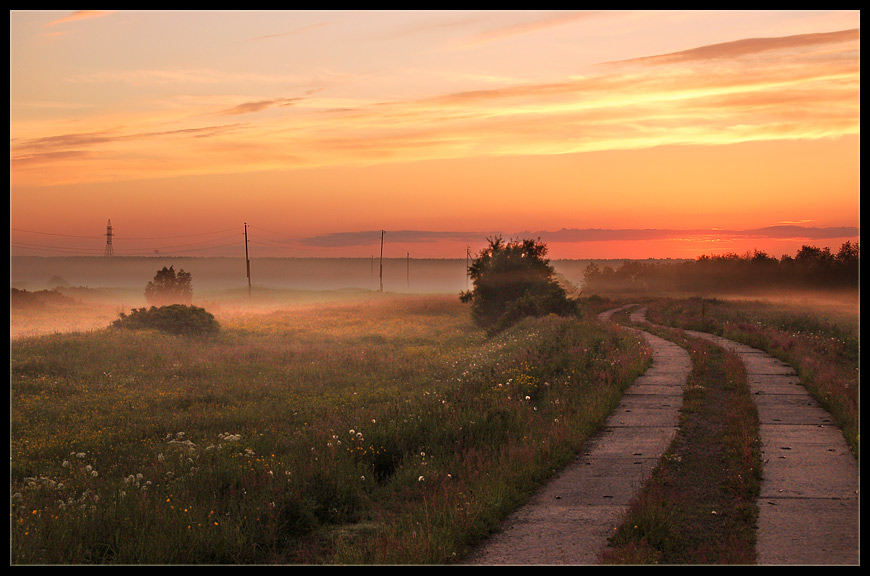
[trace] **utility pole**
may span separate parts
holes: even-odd
[[[380,271],[379,275],[380,279],[380,292],[383,292],[383,250],[385,230],[382,230],[381,240],[380,255]]]
[[[410,254],[408,251],[407,256],[407,286],[409,290],[410,288]]]
[[[466,248],[466,292],[468,289],[468,284],[470,273],[470,263],[469,265],[470,257],[470,248],[468,245]]]
[[[246,260],[246,265],[248,285],[248,289],[249,297],[251,296],[251,285],[250,262],[248,256],[248,246],[247,229],[247,225],[248,224],[244,223],[245,248]]]

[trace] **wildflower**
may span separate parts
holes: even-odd
[[[422,482],[424,479],[424,475],[423,477],[422,475],[418,477],[418,482]]]

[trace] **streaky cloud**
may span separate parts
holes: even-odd
[[[238,128],[244,125],[236,123],[232,124],[181,129],[158,132],[123,133],[118,131],[112,130],[84,133],[71,133],[24,140],[15,140],[9,144],[13,161],[20,160],[51,160],[71,157],[82,153],[80,149],[85,149],[109,143],[150,138],[180,136],[198,138],[204,138],[216,136]]]
[[[626,64],[630,63],[649,64],[662,64],[719,59],[733,59],[765,52],[809,47],[830,44],[856,41],[860,40],[860,29],[849,29],[832,32],[816,33],[777,37],[771,37],[751,38],[709,45],[671,53],[610,62],[606,64]]]
[[[517,36],[540,31],[597,15],[597,11],[566,11],[550,16],[492,29],[475,35],[465,40],[461,45],[470,46],[503,40]]]
[[[116,13],[118,11],[112,10],[78,10],[70,14],[61,18],[52,21],[46,24],[46,27],[51,27],[66,23],[78,21],[103,17]]]
[[[509,234],[497,232],[463,231],[430,231],[414,230],[386,231],[386,241],[393,243],[420,243],[444,241],[467,242],[478,242],[497,235],[506,238],[538,238],[545,242],[568,243],[629,241],[637,242],[711,236],[736,238],[805,239],[809,241],[860,237],[860,227],[808,227],[792,225],[783,225],[741,230],[697,229],[607,229],[599,228],[573,229],[565,228],[555,231],[528,231]],[[299,240],[300,244],[315,247],[342,247],[375,245],[381,241],[381,230],[355,232],[339,232],[315,236]]]
[[[259,101],[246,102],[220,112],[217,114],[224,115],[236,115],[257,112],[269,108],[291,106],[305,98],[279,98]]]
[[[257,41],[270,40],[289,36],[293,36],[329,25],[329,22],[319,22],[304,26],[285,32],[258,36],[252,39],[252,41]]]

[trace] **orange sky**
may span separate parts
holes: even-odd
[[[859,238],[860,20],[858,11],[607,11],[603,12],[469,11],[281,12],[159,11],[11,11],[10,16],[10,232],[11,254],[103,254],[107,219],[113,220],[115,254],[242,255],[247,221],[251,256],[369,256],[379,250],[380,230],[386,230],[385,257],[464,257],[466,245],[476,252],[491,234],[540,236],[554,258],[676,258],[759,249],[778,257],[807,244],[833,247]],[[640,236],[631,230],[661,231]]]

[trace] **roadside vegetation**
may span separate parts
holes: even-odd
[[[12,564],[448,563],[458,558],[573,455],[616,405],[623,391],[645,367],[649,354],[640,340],[611,326],[554,316],[525,319],[491,339],[472,323],[466,307],[454,297],[385,298],[351,304],[302,307],[262,313],[217,315],[221,331],[204,339],[149,330],[103,330],[19,339],[10,343],[10,551]]]

